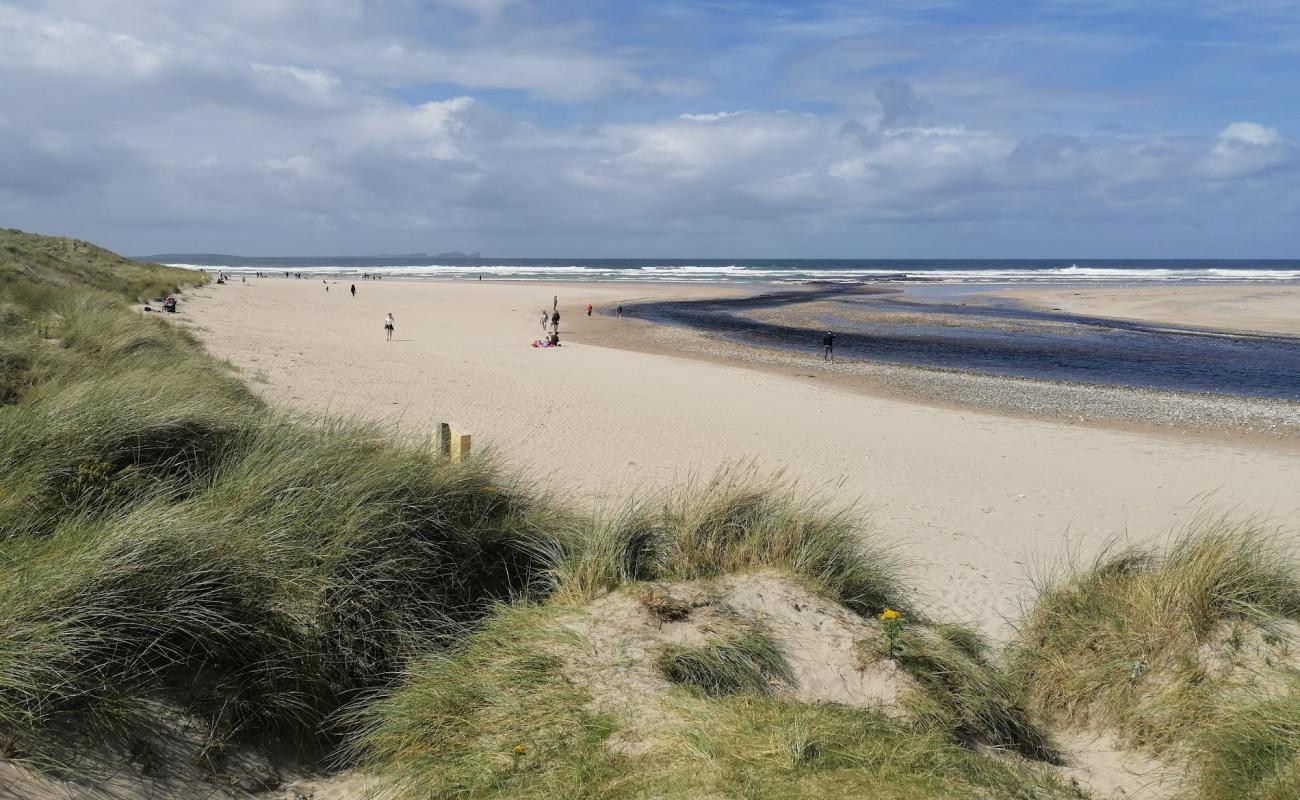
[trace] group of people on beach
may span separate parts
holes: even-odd
[[[558,310],[558,296],[554,296],[552,312],[547,312],[543,309],[538,320],[545,338],[532,342],[532,347],[557,347],[561,345],[559,334],[560,314]],[[586,317],[591,317],[594,312],[594,304],[588,303],[585,308]],[[623,306],[619,304],[616,309],[616,315],[619,319],[623,318],[624,312]]]

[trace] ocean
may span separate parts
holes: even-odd
[[[436,259],[428,257],[292,258],[213,256],[165,256],[165,264],[240,274],[256,272],[299,272],[319,277],[358,278],[364,273],[404,279],[477,279],[531,281],[574,281],[695,282],[856,283],[866,281],[929,282],[976,284],[1084,284],[1250,282],[1269,284],[1300,283],[1300,260],[1005,260],[769,259],[747,260],[719,259]]]

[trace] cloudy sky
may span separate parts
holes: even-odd
[[[510,0],[0,0],[0,225],[83,237],[132,254],[179,250],[281,255],[476,250],[495,256],[764,257],[1300,257],[1300,0],[888,0],[849,2]]]

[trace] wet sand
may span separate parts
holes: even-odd
[[[1286,442],[1272,447],[1230,433],[1213,441],[1191,429],[1158,435],[882,397],[825,379],[803,362],[761,370],[676,354],[666,341],[681,335],[634,319],[586,318],[580,309],[589,301],[606,311],[620,302],[751,291],[755,288],[611,284],[360,282],[355,300],[342,282],[326,293],[320,282],[265,279],[202,289],[184,299],[181,316],[214,354],[230,359],[271,402],[284,407],[391,422],[405,433],[424,437],[438,421],[448,420],[474,433],[476,446],[489,445],[512,467],[592,502],[612,501],[742,460],[785,471],[812,486],[826,487],[840,501],[862,503],[880,536],[897,544],[914,563],[916,583],[934,612],[1005,636],[1036,565],[1093,553],[1110,539],[1158,537],[1187,522],[1201,507],[1268,516],[1290,530],[1300,529],[1300,454]],[[559,293],[564,346],[556,350],[529,347],[542,334],[537,317]],[[395,342],[385,342],[381,322],[389,310],[398,318]]]
[[[1191,325],[1227,331],[1300,336],[1300,287],[1292,284],[1266,286],[1254,285],[1212,285],[1148,287],[1127,289],[1106,287],[1086,288],[1038,288],[1006,290],[998,294],[1039,307],[1110,318],[1160,323]]]

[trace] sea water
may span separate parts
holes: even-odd
[[[507,259],[351,258],[245,258],[215,256],[186,258],[171,265],[241,274],[299,272],[316,277],[359,278],[364,273],[407,279],[478,279],[529,281],[738,282],[769,282],[784,283],[890,281],[983,284],[1105,284],[1214,282],[1300,283],[1300,260],[1007,260],[763,259],[759,260],[567,259]]]

